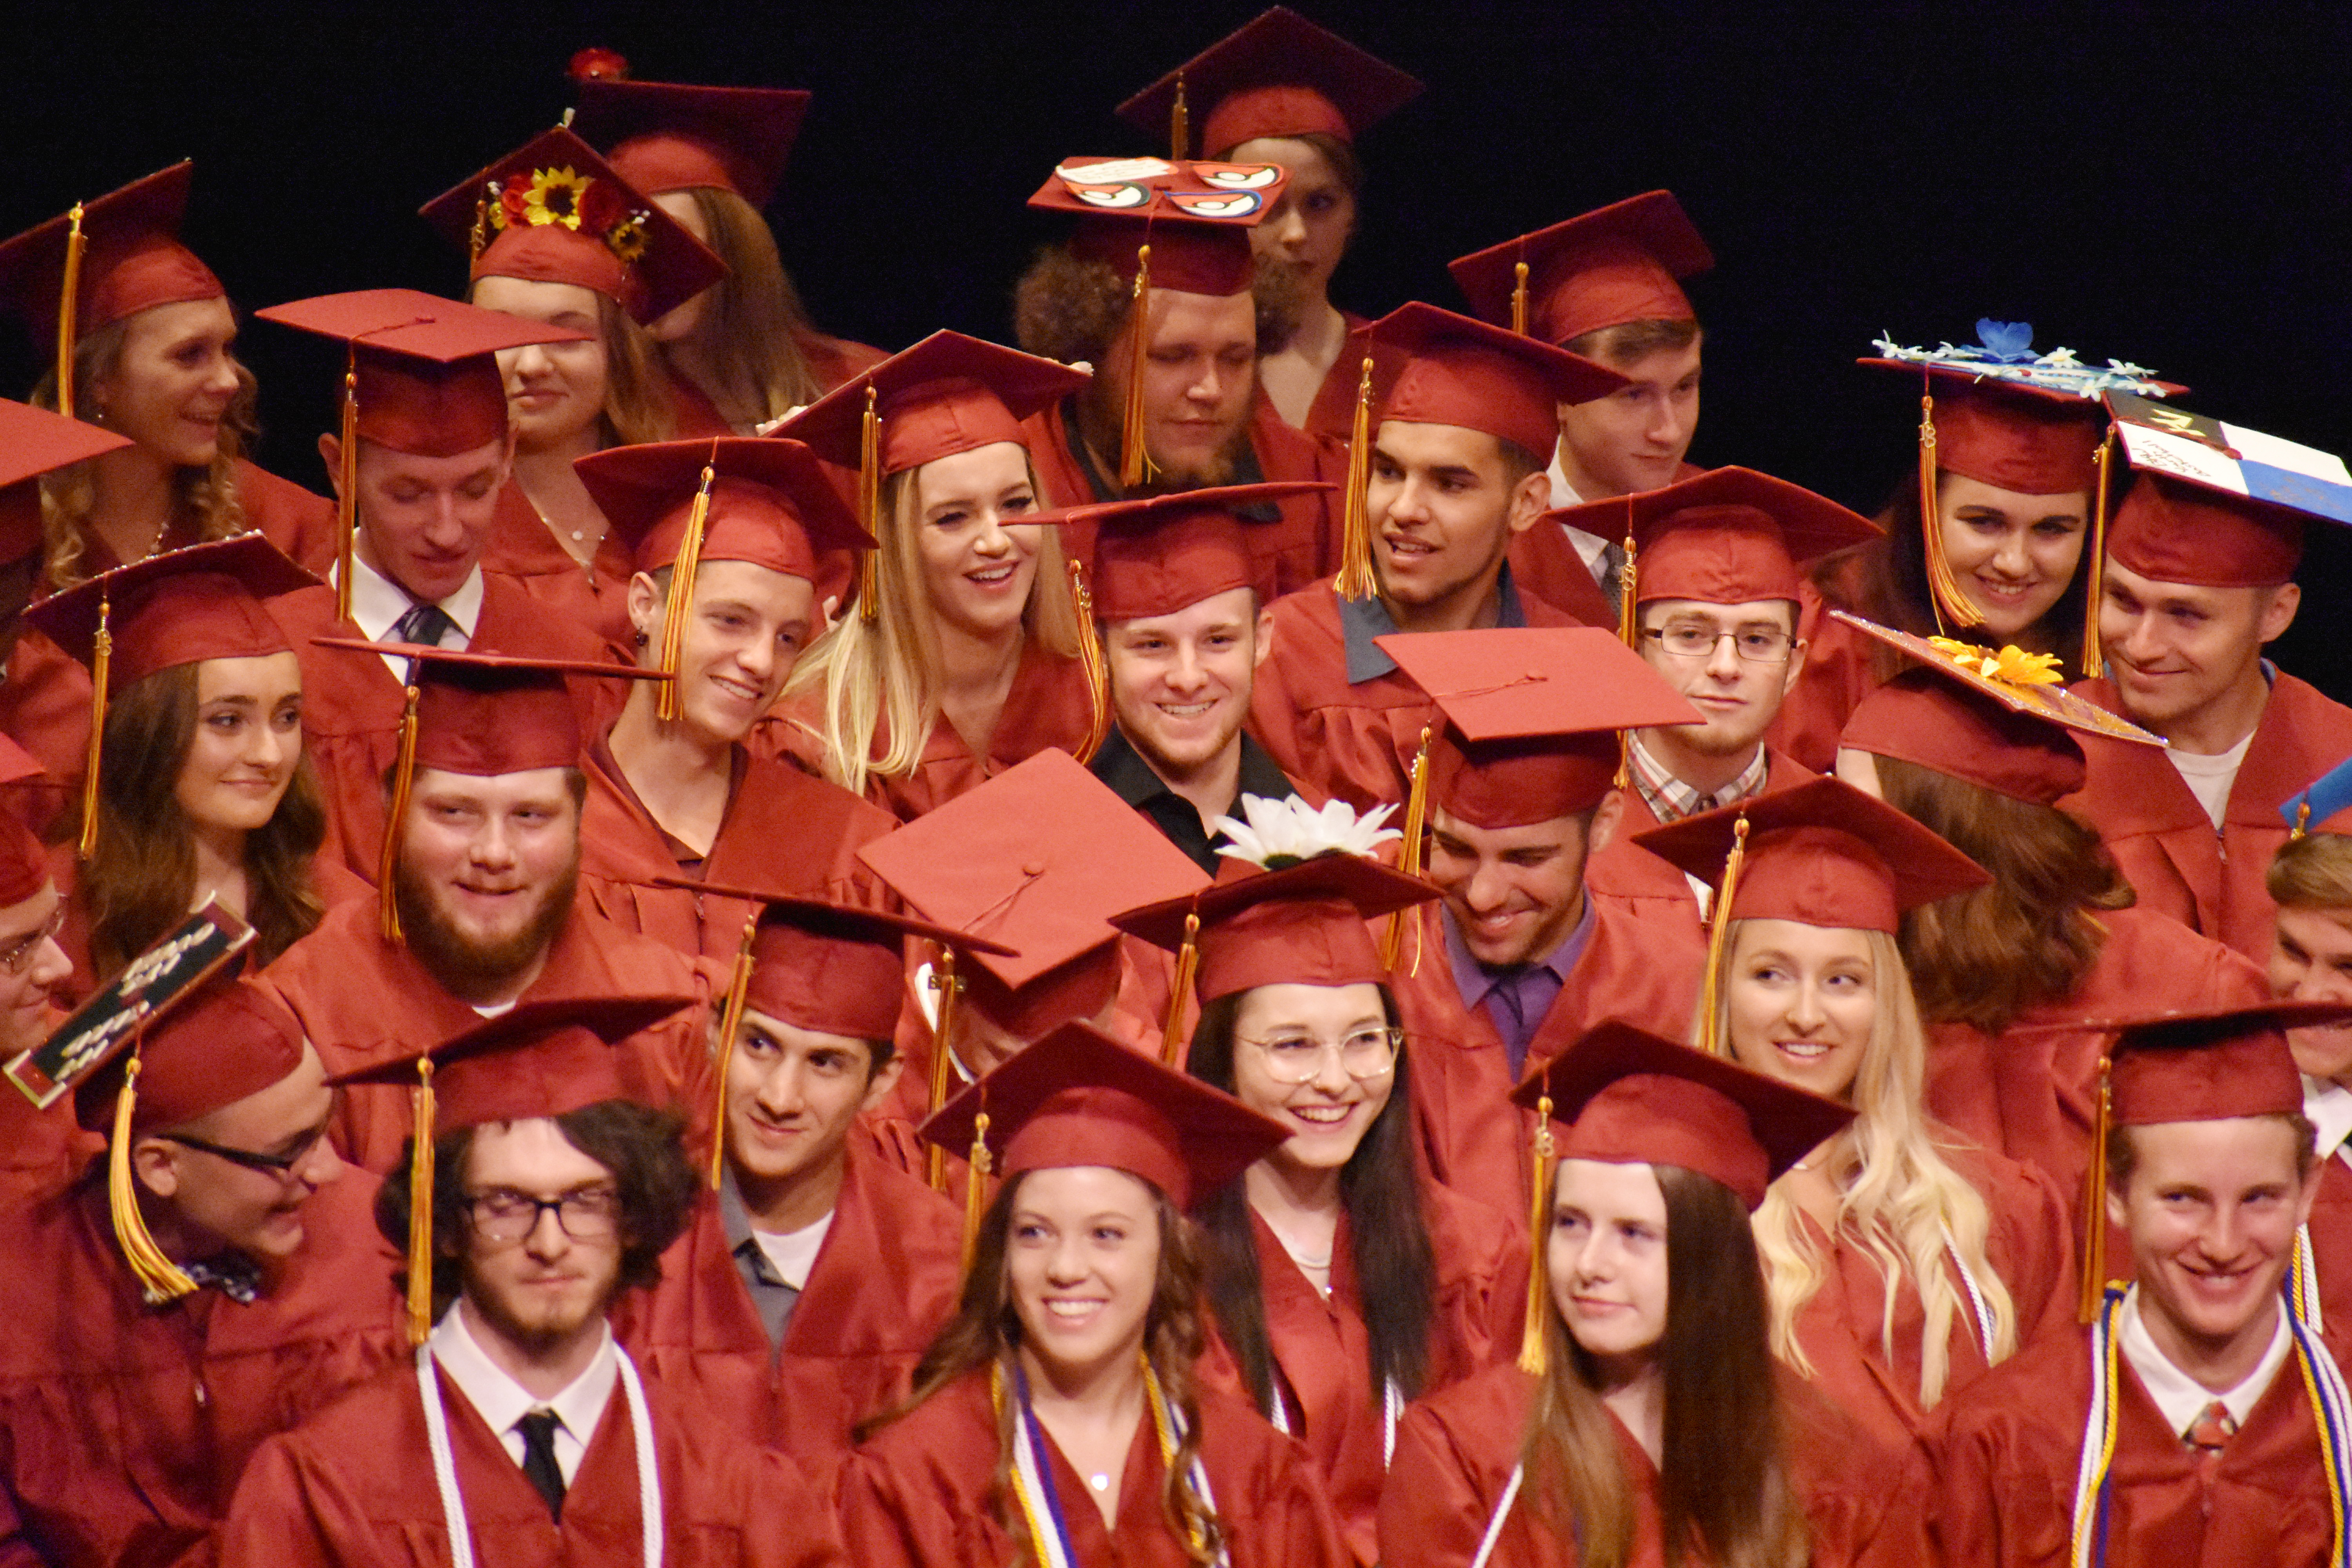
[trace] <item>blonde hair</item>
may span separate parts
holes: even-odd
[[[1946,1160],[1942,1150],[1959,1147],[1923,1110],[1926,1039],[1902,957],[1893,936],[1869,930],[1862,933],[1871,959],[1877,1004],[1872,1036],[1849,1096],[1859,1115],[1827,1145],[1826,1173],[1839,1194],[1835,1233],[1865,1251],[1887,1283],[1881,1323],[1881,1349],[1892,1359],[1896,1286],[1906,1279],[1919,1296],[1923,1315],[1919,1400],[1924,1409],[1941,1403],[1950,1372],[1949,1340],[1956,1325],[1973,1332],[1972,1314],[1947,1266],[1948,1252],[1957,1254],[1977,1283],[1994,1329],[1986,1359],[1998,1364],[2019,1348],[2016,1313],[2011,1296],[1988,1258],[1990,1211],[1982,1195]],[[1765,1268],[1774,1354],[1807,1378],[1815,1373],[1796,1332],[1799,1315],[1823,1284],[1829,1264],[1793,1203],[1776,1182],[1753,1220]],[[1718,1026],[1728,1036],[1729,990],[1726,984],[1718,1003]],[[1746,921],[1734,921],[1728,936],[1735,963]]]
[[[850,605],[797,663],[785,687],[785,698],[821,687],[824,775],[854,793],[863,794],[870,777],[901,778],[915,772],[940,712],[939,669],[941,653],[919,546],[919,479],[924,465],[887,476],[881,489],[882,535],[875,563],[877,616],[869,624],[858,605]],[[1024,635],[1052,653],[1076,658],[1082,631],[1055,528],[1043,523],[1035,575],[1022,618]],[[1024,453],[1031,485],[1036,487],[1035,472]]]

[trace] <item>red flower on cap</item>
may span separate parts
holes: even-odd
[[[625,57],[614,50],[599,47],[588,47],[576,52],[568,63],[567,75],[577,80],[604,79],[609,80],[625,79],[629,74],[629,65]]]

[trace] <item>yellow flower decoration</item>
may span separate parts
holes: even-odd
[[[2064,679],[2055,654],[2029,653],[2011,644],[1993,653],[1971,644],[1940,637],[1928,638],[1931,645],[1964,669],[2005,686],[2024,688],[2063,684]]]
[[[575,231],[581,226],[581,201],[593,183],[592,177],[581,174],[568,167],[535,170],[524,195],[525,221],[534,227],[559,225]]]
[[[607,246],[617,258],[626,264],[633,264],[643,257],[648,246],[647,227],[643,214],[634,214],[615,226],[604,237]]]

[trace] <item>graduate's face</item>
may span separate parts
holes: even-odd
[[[814,590],[808,579],[748,562],[721,560],[702,562],[696,572],[694,596],[682,642],[677,689],[683,722],[710,742],[740,742],[775,700],[799,656],[810,640],[815,622]],[[635,630],[645,637],[638,662],[646,668],[657,666],[663,638],[667,594],[652,576],[639,573],[629,584],[627,610]]]
[[[2352,910],[2281,907],[2275,916],[2274,944],[2266,967],[2273,995],[2285,1000],[2352,1002]],[[2339,1081],[2352,1076],[2352,1025],[2289,1029],[2287,1037],[2299,1069],[2307,1076],[2324,1081]]]
[[[1736,948],[1727,966],[1728,1029],[1735,1058],[1742,1065],[1829,1099],[1848,1100],[1874,1036],[1877,1013],[1875,966],[1865,932],[1812,926],[1791,921],[1755,919],[1740,922]]]
[[[790,1184],[807,1172],[836,1167],[852,1125],[861,1112],[880,1103],[897,1082],[900,1063],[895,1056],[878,1071],[872,1068],[874,1044],[862,1039],[802,1028],[760,1012],[747,1010],[726,1070],[728,1156],[742,1185]]]
[[[1022,1177],[1011,1211],[1006,1263],[1012,1303],[1024,1329],[1023,1348],[1055,1383],[1070,1387],[1131,1362],[1143,1341],[1157,1282],[1161,1246],[1158,1208],[1151,1188],[1132,1174],[1104,1167],[1066,1167],[1030,1172]]]
[[[1222,297],[1155,288],[1148,296],[1148,329],[1140,374],[1143,434],[1148,456],[1160,471],[1155,482],[1179,489],[1229,482],[1232,447],[1244,430],[1255,384],[1255,310],[1249,291]],[[1108,349],[1095,386],[1097,398],[1108,398],[1109,429],[1115,438],[1120,427],[1118,397],[1123,395],[1134,360],[1129,334],[1122,329]]]
[[[480,982],[521,972],[538,960],[570,911],[579,862],[579,815],[563,768],[546,768],[485,776],[420,768],[415,777],[400,853],[401,913],[411,947],[449,984]]]
[[[1292,271],[1312,299],[1325,299],[1332,274],[1345,252],[1356,222],[1356,199],[1320,150],[1308,142],[1288,137],[1265,137],[1244,142],[1232,150],[1227,161],[1244,163],[1272,163],[1283,167],[1290,175],[1274,209],[1250,232],[1253,252],[1261,262],[1270,261]]]
[[[618,1287],[624,1242],[617,1227],[583,1240],[572,1237],[553,1209],[541,1209],[520,1239],[492,1239],[469,1220],[462,1232],[461,1258],[465,1304],[471,1319],[518,1348],[537,1353],[570,1342],[601,1319]],[[479,1126],[468,1144],[462,1188],[469,1198],[501,1191],[533,1198],[556,1199],[571,1194],[614,1189],[613,1174],[605,1166],[571,1143],[554,1121],[543,1118]]]
[[[1234,1016],[1234,1092],[1244,1104],[1282,1124],[1291,1135],[1268,1159],[1300,1173],[1335,1172],[1351,1158],[1392,1093],[1395,1081],[1394,1052],[1380,988],[1370,982],[1339,986],[1284,984],[1257,986],[1244,994]]]
[[[1665,1332],[1669,1298],[1666,1204],[1655,1174],[1649,1165],[1567,1159],[1558,1168],[1545,1263],[1553,1303],[1574,1342],[1605,1364],[1647,1359]]]
[[[278,1082],[175,1130],[223,1148],[265,1156],[295,1157],[284,1173],[254,1169],[215,1153],[160,1137],[140,1139],[132,1156],[143,1184],[170,1204],[174,1226],[191,1259],[227,1248],[261,1261],[287,1258],[301,1247],[306,1233],[301,1210],[318,1188],[339,1178],[344,1166],[324,1135],[336,1101],[317,1050],[306,1042],[298,1068]]]
[[[59,988],[72,976],[72,961],[56,939],[63,900],[54,882],[46,881],[31,897],[0,909],[0,1049],[11,1054],[38,1047],[47,1036],[52,1004]]]
[[[1236,743],[1250,709],[1255,673],[1272,648],[1273,620],[1270,609],[1260,608],[1255,591],[1243,586],[1212,595],[1171,615],[1131,619],[1108,625],[1102,629],[1109,690],[1116,721],[1130,743],[1162,779],[1181,780],[1217,759]]]
[[[197,667],[196,725],[173,790],[176,800],[191,824],[201,832],[244,834],[267,826],[291,780],[302,752],[302,682],[297,655],[288,651],[259,657],[205,660]]]
[[[1762,600],[1730,605],[1691,600],[1656,600],[1640,606],[1643,629],[1713,636],[1715,640],[1706,655],[1696,657],[1676,653],[1663,637],[1643,637],[1640,649],[1643,659],[1705,717],[1704,724],[1666,726],[1662,731],[1675,744],[1708,757],[1744,757],[1751,754],[1802,670],[1805,644],[1792,641],[1785,657],[1769,662],[1741,658],[1735,640],[1748,633],[1793,634],[1796,606],[1788,600]]]
[[[499,350],[496,355],[508,396],[509,417],[520,451],[552,451],[587,437],[603,413],[609,386],[609,362],[604,335],[602,297],[583,285],[492,276],[476,281],[470,298],[478,307],[587,332],[585,339]]]
[[[2295,1130],[2282,1117],[2256,1117],[2169,1123],[2127,1129],[2137,1160],[2128,1182],[2108,1189],[2108,1216],[2129,1233],[2144,1320],[2161,1348],[2184,1365],[2216,1356],[2252,1336],[2269,1337],[2284,1277],[2292,1259],[2297,1226],[2307,1219],[2318,1183],[2298,1177]]]
[[[2006,489],[1956,473],[1943,472],[1938,480],[1938,521],[1947,558],[1965,596],[1984,616],[1984,633],[1996,640],[2013,641],[2053,610],[2074,579],[2086,536],[2088,497],[2082,491],[2044,496]]]
[[[238,364],[231,350],[237,331],[233,312],[225,298],[155,305],[127,319],[121,350],[114,363],[82,390],[81,410],[115,433],[135,442],[165,463],[177,467],[203,467],[218,456],[221,420],[239,389]]]
[[[944,623],[971,636],[985,638],[1002,636],[1019,624],[1034,585],[1045,525],[1024,521],[1038,510],[1024,447],[1003,441],[935,459],[918,470],[914,489],[915,525],[919,556],[931,608]]]
[[[1530,524],[1541,510],[1539,489],[1549,486],[1540,472],[1511,483],[1496,438],[1483,430],[1390,419],[1378,426],[1367,490],[1367,510],[1381,594],[1395,607],[1431,616],[1472,612],[1491,590],[1512,534]]]
[[[510,441],[503,439],[464,453],[446,457],[413,456],[362,438],[355,464],[357,534],[354,550],[368,565],[421,603],[438,604],[459,590],[478,564],[510,467]],[[331,435],[320,443],[333,484],[341,485],[339,449]]]
[[[1562,470],[1579,497],[1589,502],[1662,488],[1671,483],[1691,444],[1698,416],[1702,341],[1679,348],[1661,348],[1627,364],[1611,365],[1633,384],[1583,404],[1558,405]]]
[[[2216,704],[2260,680],[2261,647],[2284,632],[2299,605],[2299,590],[2292,583],[2277,588],[2211,587],[2162,583],[2142,576],[2108,556],[2103,571],[2104,594],[2098,610],[2098,633],[2125,716],[2160,733],[2191,722]]]
[[[1495,968],[1546,960],[1575,929],[1585,910],[1583,873],[1590,851],[1606,844],[1622,812],[1622,798],[1612,793],[1594,813],[1558,816],[1532,824],[1483,828],[1432,805],[1425,874],[1441,889],[1445,906],[1474,960]]]

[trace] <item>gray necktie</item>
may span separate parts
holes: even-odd
[[[458,628],[453,618],[436,604],[421,603],[414,605],[394,622],[388,635],[389,641],[436,647],[442,647],[447,636],[457,632]]]
[[[1596,569],[1599,584],[1613,610],[1622,614],[1622,572],[1627,557],[1622,545],[1613,542],[1605,544]]]

